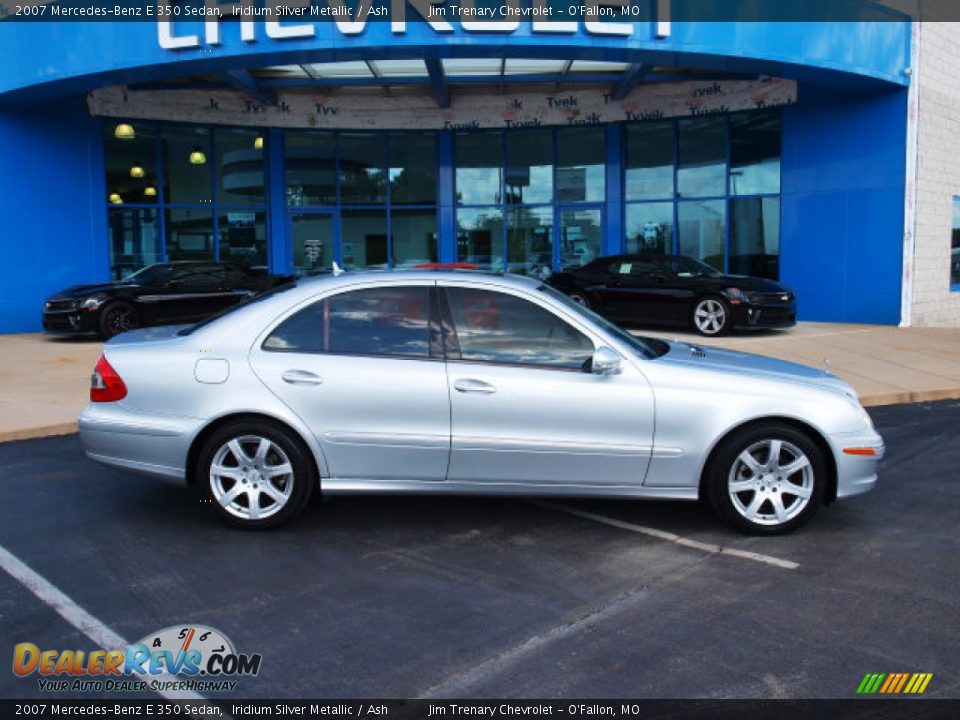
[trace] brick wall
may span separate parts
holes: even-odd
[[[917,85],[919,109],[917,129],[916,216],[914,231],[913,280],[911,311],[911,324],[921,326],[941,325],[960,326],[960,292],[951,292],[949,279],[953,196],[960,196],[960,22],[922,22],[919,28],[918,57],[913,77]]]

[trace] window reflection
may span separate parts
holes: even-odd
[[[680,120],[678,125],[679,139],[679,152],[677,176],[677,196],[682,197],[699,197],[724,195],[726,191],[726,157],[727,121],[724,116],[704,119],[690,119]]]
[[[682,202],[678,204],[678,229],[679,253],[702,261],[721,271],[724,267],[725,202],[720,200]]]
[[[341,202],[345,204],[363,204],[384,203],[386,199],[386,135],[382,133],[356,134],[352,133],[341,133],[339,140],[339,170]]]
[[[543,280],[551,274],[552,262],[552,242],[553,206],[547,207],[513,207],[508,209],[507,246],[507,272],[533,276]]]
[[[332,132],[302,132],[290,131],[285,134],[286,194],[287,204],[291,206],[316,205],[336,205],[336,186],[335,137]]]
[[[484,270],[502,271],[504,267],[504,250],[503,219],[501,209],[493,207],[481,208],[460,209],[457,214],[457,262],[471,263]]]
[[[553,145],[552,132],[548,130],[507,133],[506,137],[507,151],[507,162],[505,170],[505,180],[507,203],[544,203],[553,201]]]
[[[673,243],[673,210],[674,206],[672,202],[651,203],[647,202],[627,205],[625,234],[626,238],[625,252],[630,253],[653,253],[662,254],[671,252]]]
[[[437,262],[438,258],[437,217],[434,209],[426,210],[395,210],[391,213],[392,259],[394,267],[411,267],[425,263]]]
[[[779,113],[750,113],[732,116],[730,126],[730,195],[776,194],[780,192],[781,119]]]
[[[194,209],[167,209],[165,215],[166,239],[167,256],[169,260],[214,260],[213,225],[213,214],[212,210]]]
[[[390,139],[390,168],[389,172],[391,204],[435,204],[437,197],[437,164],[436,137],[434,133],[410,134],[393,134]]]
[[[583,128],[562,128],[557,131],[557,168],[556,177],[558,202],[603,202],[605,198],[605,171],[606,167],[605,130],[599,127],[587,127]]]
[[[263,136],[259,130],[223,128],[216,131],[216,145],[218,184],[218,203],[235,205],[260,204],[264,203],[264,168],[262,144],[258,149],[256,139]]]
[[[388,267],[386,211],[382,210],[345,210],[341,212],[341,258],[345,267],[382,269]]]
[[[730,246],[729,273],[763,277],[775,280],[779,279],[779,219],[780,201],[777,197],[753,198],[739,198],[730,201]]]
[[[655,199],[672,198],[674,193],[674,123],[655,123],[651,124],[627,125],[625,132],[626,148],[625,191],[627,200]]]
[[[114,280],[119,280],[139,269],[160,261],[162,257],[157,222],[157,210],[150,208],[124,210],[111,210],[108,215],[112,274]]]
[[[563,210],[560,214],[560,265],[565,271],[585,265],[600,256],[602,241],[602,215],[600,209],[584,209],[582,210]]]
[[[457,203],[465,205],[499,204],[501,200],[502,162],[501,134],[497,132],[482,132],[478,133],[458,133],[455,138],[456,184]]]
[[[220,259],[244,266],[267,266],[266,229],[266,214],[264,210],[249,210],[232,210],[219,214],[220,250]]]
[[[212,204],[212,174],[211,141],[209,129],[201,127],[163,127],[161,137],[165,175],[164,183],[166,203],[174,204]]]

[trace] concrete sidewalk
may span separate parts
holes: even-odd
[[[831,371],[854,386],[867,406],[960,398],[960,329],[922,328],[901,328],[882,326],[803,323],[790,330],[708,339],[692,333],[643,330],[644,334],[766,355],[821,368],[828,357]],[[47,337],[39,334],[0,336],[0,442],[75,432],[77,415],[88,400],[90,374],[103,345],[97,341]]]

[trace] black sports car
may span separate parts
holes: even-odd
[[[702,335],[713,336],[722,335],[735,328],[781,328],[796,325],[796,298],[793,291],[771,280],[752,277],[725,275],[705,264],[684,256],[668,255],[620,255],[599,258],[576,270],[554,274],[547,282],[567,294],[574,300],[623,325],[662,325],[691,326]]]
[[[206,261],[182,261],[151,265],[118,282],[70,287],[49,297],[44,304],[43,326],[46,331],[56,333],[96,333],[105,339],[137,327],[198,321],[252,296],[292,280],[293,276],[270,275],[265,272],[225,263]]]

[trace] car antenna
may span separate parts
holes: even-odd
[[[332,266],[332,273],[334,277],[341,275],[344,271],[338,264],[336,261],[333,261]]]

